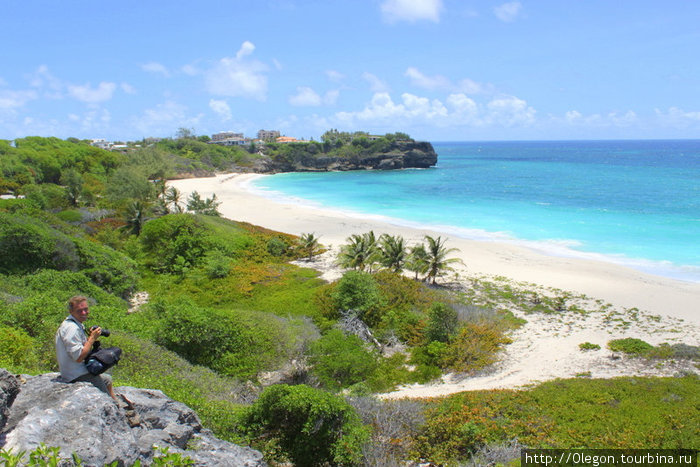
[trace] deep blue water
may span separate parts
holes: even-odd
[[[466,142],[434,143],[439,159],[437,167],[423,170],[336,172],[282,174],[261,178],[253,183],[256,188],[304,200],[327,207],[389,217],[400,224],[426,226],[462,237],[513,241],[551,254],[594,258],[625,264],[647,272],[700,282],[700,140],[679,141]]]

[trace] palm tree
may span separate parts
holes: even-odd
[[[126,224],[124,227],[129,233],[139,236],[143,227],[143,226],[148,219],[147,217],[149,208],[148,204],[140,200],[133,200],[127,207],[125,216]]]
[[[372,230],[364,235],[354,234],[346,239],[349,243],[341,247],[341,251],[338,257],[340,266],[346,268],[351,268],[363,271],[367,268],[371,273],[372,266],[376,260],[377,254],[377,245],[376,238]]]
[[[394,272],[399,273],[403,270],[407,257],[405,243],[403,237],[384,234],[379,238],[379,261],[381,265],[392,270]]]
[[[419,274],[425,274],[428,270],[428,255],[424,245],[422,244],[417,244],[410,248],[405,265],[406,269],[415,273],[415,279],[418,280]]]
[[[181,213],[183,212],[183,208],[180,203],[182,202],[181,193],[177,188],[171,186],[165,191],[164,198],[168,206],[173,208],[174,212]]]
[[[298,241],[298,245],[299,249],[307,254],[308,260],[311,260],[313,256],[317,253],[320,246],[318,237],[316,237],[314,233],[305,233],[301,235]]]
[[[447,258],[448,254],[455,251],[460,251],[455,248],[446,249],[445,246],[446,240],[443,240],[439,235],[436,239],[426,234],[425,239],[428,245],[426,250],[427,256],[427,278],[432,280],[432,284],[435,284],[437,276],[442,276],[448,271],[453,271],[454,269],[448,265],[455,263],[462,263],[461,259],[457,258]]]

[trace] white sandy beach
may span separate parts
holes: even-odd
[[[452,255],[463,259],[465,267],[459,267],[459,276],[467,282],[467,278],[504,276],[514,281],[570,291],[612,304],[618,310],[633,308],[662,317],[657,326],[639,326],[616,331],[598,316],[557,318],[554,322],[542,316],[524,316],[528,323],[513,334],[513,341],[494,374],[459,380],[448,376],[439,384],[404,388],[393,395],[419,397],[444,394],[463,390],[514,387],[560,377],[572,377],[583,372],[595,377],[642,374],[672,374],[680,369],[670,364],[652,370],[637,362],[624,359],[613,360],[605,345],[610,339],[622,337],[637,337],[652,344],[681,342],[692,345],[700,345],[700,283],[684,282],[643,273],[629,268],[606,262],[546,255],[522,246],[503,242],[479,241],[460,238],[442,232],[416,229],[392,224],[385,219],[361,217],[344,212],[275,200],[252,191],[248,183],[260,175],[248,174],[224,174],[210,178],[188,179],[168,182],[183,193],[183,199],[195,190],[204,198],[215,194],[221,203],[219,210],[224,217],[292,234],[315,233],[331,251],[317,262],[330,280],[341,274],[332,264],[333,255],[351,234],[361,234],[372,230],[378,235],[385,233],[403,236],[409,244],[421,242],[426,234],[448,238],[447,247],[459,249]],[[577,345],[587,341],[601,345],[601,351],[581,352]]]

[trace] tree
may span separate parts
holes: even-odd
[[[427,278],[431,280],[432,284],[436,284],[436,278],[445,274],[446,272],[455,270],[449,266],[450,264],[463,262],[458,258],[448,258],[447,255],[452,252],[459,250],[455,248],[446,249],[445,246],[446,240],[444,240],[439,236],[436,238],[426,235],[425,239],[427,242],[426,254],[427,252]]]
[[[380,313],[384,303],[379,286],[373,275],[365,272],[357,271],[347,271],[338,282],[332,293],[333,298],[339,311],[344,312],[352,310],[358,313],[359,318],[367,324],[371,326],[377,325],[381,318]]]
[[[341,267],[348,268],[352,268],[361,271],[368,269],[371,273],[372,267],[377,258],[377,242],[373,230],[362,235],[354,234],[346,239],[349,243],[341,247],[341,251],[338,258]]]
[[[403,270],[406,259],[406,249],[403,237],[399,236],[392,236],[384,233],[380,238],[379,243],[379,261],[382,266],[388,268],[394,272],[399,273]]]
[[[70,169],[63,172],[60,179],[61,184],[65,186],[68,200],[72,206],[78,206],[78,205],[83,189],[84,180],[80,173],[74,169]]]
[[[181,205],[181,192],[176,188],[171,186],[167,188],[164,195],[164,199],[168,207],[177,213],[182,213],[183,209]]]
[[[410,250],[405,265],[406,269],[415,273],[415,279],[417,280],[420,274],[425,274],[428,270],[428,254],[423,244],[419,244],[413,246]]]
[[[125,219],[126,223],[125,228],[129,233],[139,236],[142,230],[144,225],[148,219],[149,209],[149,205],[145,202],[141,200],[133,200],[127,207],[125,215]]]
[[[180,127],[177,131],[175,137],[176,135],[176,139],[196,139],[196,135],[194,129],[192,128]]]
[[[303,233],[298,241],[298,248],[306,255],[308,260],[311,260],[314,255],[317,254],[320,247],[319,242],[319,238],[312,233]]]
[[[429,317],[426,332],[426,336],[429,341],[435,341],[448,343],[457,331],[458,323],[458,314],[453,308],[440,302],[436,302],[431,307],[428,312]]]
[[[187,210],[199,214],[214,216],[219,216],[218,207],[221,203],[216,200],[216,194],[212,194],[212,197],[203,200],[197,191],[193,191],[190,195],[187,202]]]

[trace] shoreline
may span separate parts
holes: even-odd
[[[449,278],[451,287],[470,288],[472,280],[503,281],[517,287],[548,293],[555,289],[578,294],[577,302],[587,313],[568,311],[559,314],[525,313],[510,308],[515,316],[527,322],[511,334],[512,343],[504,348],[497,363],[487,373],[470,376],[447,374],[434,383],[409,385],[379,396],[385,398],[417,398],[443,396],[463,391],[518,388],[558,378],[609,378],[623,376],[671,376],[688,372],[699,374],[692,361],[649,361],[617,354],[607,349],[606,344],[613,339],[633,337],[657,346],[662,343],[700,345],[700,284],[649,275],[620,265],[593,260],[550,256],[524,247],[501,242],[462,239],[442,232],[395,225],[376,218],[368,218],[320,207],[295,204],[288,198],[281,202],[250,187],[250,182],[261,175],[254,174],[225,174],[210,178],[170,181],[186,197],[195,190],[205,199],[216,193],[222,216],[290,234],[314,233],[328,250],[311,261],[299,261],[294,264],[319,270],[323,280],[332,281],[341,277],[344,271],[335,264],[335,256],[351,234],[362,234],[372,230],[378,235],[384,233],[403,236],[409,246],[423,241],[425,235],[447,237],[447,248],[458,248],[449,256],[462,258],[465,266],[455,268],[458,275]],[[584,342],[599,344],[600,350],[583,352],[578,346]],[[612,304],[607,312],[600,312],[598,302]]]
[[[294,204],[290,198],[279,201],[254,189],[249,184],[261,174],[221,174],[214,177],[177,180],[167,182],[180,190],[185,198],[193,191],[198,191],[203,198],[215,194],[221,203],[219,210],[224,218],[247,222],[289,234],[315,233],[321,244],[331,248],[342,245],[351,234],[361,234],[372,230],[378,235],[385,233],[403,236],[408,245],[421,242],[426,235],[447,237],[447,247],[459,249],[452,255],[462,259],[466,267],[460,269],[460,275],[493,277],[502,276],[517,282],[524,282],[574,292],[606,301],[620,307],[635,308],[663,316],[670,316],[687,320],[700,325],[700,283],[686,281],[648,274],[622,265],[593,259],[550,255],[526,246],[494,240],[474,240],[458,237],[445,232],[394,224],[379,216],[364,216],[307,204]]]

